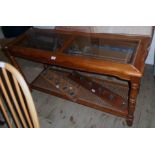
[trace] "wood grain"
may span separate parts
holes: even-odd
[[[114,76],[129,82],[130,93],[128,97],[128,109],[127,114],[125,114],[127,121],[128,125],[132,125],[134,113],[136,105],[136,100],[138,92],[140,85],[140,81],[143,75],[144,69],[144,63],[148,53],[148,48],[151,40],[151,36],[137,35],[117,34],[95,33],[74,31],[54,30],[45,30],[31,29],[29,32],[17,39],[13,42],[3,48],[8,50],[8,58],[12,58],[12,63],[16,65],[14,57],[19,57],[31,60],[45,64],[50,65],[54,65],[80,71],[82,71],[104,75]],[[89,37],[92,41],[95,37],[99,40],[106,40],[105,44],[113,45],[112,41],[113,42],[120,47],[137,46],[132,56],[132,61],[129,63],[124,63],[116,62],[109,60],[103,60],[92,58],[85,56],[76,56],[70,55],[65,53],[65,51],[78,37],[83,38]],[[49,35],[48,36],[53,34],[64,35],[70,35],[70,36],[63,46],[55,51],[37,49],[33,48],[23,47],[21,44],[21,40],[27,39],[28,36],[34,33]],[[119,115],[119,112],[111,110],[102,109],[108,112],[114,114]],[[86,105],[98,109],[94,106],[90,104],[92,103],[87,103]],[[37,87],[37,89],[42,91],[42,88]],[[45,89],[44,91],[49,92]]]

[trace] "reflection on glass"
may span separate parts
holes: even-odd
[[[131,63],[133,59],[138,43],[138,42],[134,41],[130,41],[121,39],[113,39],[112,37],[108,39],[108,36],[107,39],[104,35],[104,38],[99,36],[91,35],[92,34],[80,36],[73,33],[65,34],[67,33],[61,33],[54,31],[39,31],[34,30],[27,33],[26,38],[17,45],[19,46],[29,48],[40,49],[43,51],[59,52],[70,55],[75,56],[83,56],[83,57],[99,59],[109,61],[115,61],[121,63]]]
[[[90,57],[94,58],[99,59],[109,60],[116,61],[124,63],[129,63],[131,60],[132,55],[134,52],[136,48],[136,44],[135,43],[121,42],[119,40],[119,44],[117,41],[113,40],[109,40],[90,38],[86,38],[86,37],[84,38],[77,38],[65,52],[72,55],[78,56],[78,55]]]
[[[62,35],[61,35],[54,33],[50,35],[46,35],[34,33],[29,35],[28,35],[26,40],[25,40],[19,45],[21,46],[31,48],[39,49],[44,50],[55,51],[63,46],[65,40],[67,40],[68,36]]]

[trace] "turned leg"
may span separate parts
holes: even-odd
[[[128,115],[126,121],[128,126],[132,126],[134,117],[134,113],[136,105],[136,100],[139,90],[139,85],[140,87],[139,82],[131,82],[130,85],[129,99],[128,103],[129,101],[128,108]]]
[[[19,71],[22,75],[24,79],[29,87],[30,91],[31,90],[32,92],[31,87],[24,74],[21,68],[15,59],[14,56],[13,56],[8,52],[10,51],[6,51],[5,53],[7,57],[10,61],[13,66],[18,70],[19,70]]]

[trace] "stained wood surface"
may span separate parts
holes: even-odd
[[[8,50],[9,50],[11,55],[17,56],[36,61],[43,63],[52,64],[58,65],[75,69],[79,69],[91,72],[95,72],[98,73],[111,75],[111,74],[127,80],[131,80],[132,77],[141,77],[143,73],[145,59],[148,53],[147,49],[149,45],[151,37],[145,36],[134,36],[126,35],[106,34],[102,33],[104,34],[77,32],[64,31],[54,30],[45,30],[31,29],[31,30],[27,32],[28,33],[22,35],[14,41],[3,48],[7,51]],[[99,60],[92,58],[81,56],[76,57],[63,53],[62,55],[62,49],[67,48],[67,46],[72,42],[68,41],[71,40],[75,37],[73,36],[80,37],[89,37],[90,39],[94,38],[98,38],[99,40],[106,39],[104,40],[118,41],[132,43],[136,43],[138,47],[132,56],[133,61],[129,64],[123,64],[119,62],[108,61],[104,60]],[[21,42],[20,41],[36,35],[36,32],[38,36],[39,35],[45,34],[45,36],[48,36],[52,34],[65,35],[70,35],[69,40],[63,43],[61,48],[60,49],[58,48],[53,54],[51,50],[44,50],[33,48],[29,48],[23,47]],[[55,59],[51,61],[51,57],[55,57]],[[125,43],[117,43],[117,45],[123,44]]]
[[[90,128],[88,127],[95,128],[97,127],[102,128],[106,128],[110,127],[111,128],[115,128],[128,127],[124,119],[119,117],[114,116],[94,109],[77,104],[71,102],[60,98],[56,97],[37,91],[33,91],[32,94],[33,98],[35,102],[36,108],[39,115],[39,119],[41,124],[41,127],[48,127],[52,128],[59,127],[64,128],[81,127],[79,128],[85,127]],[[145,69],[144,76],[142,79],[140,92],[138,97],[136,109],[134,122],[132,127],[136,128],[141,127],[155,127],[155,94],[154,96],[155,88],[155,83],[152,72],[152,66],[146,65]],[[35,63],[30,61],[27,61],[23,59],[18,59],[18,61],[21,65],[24,72],[29,81],[32,81],[40,72],[43,68],[44,67],[40,64]],[[0,52],[0,60],[3,60],[8,61],[6,57]]]
[[[84,76],[76,72],[73,72],[70,76],[69,74],[69,78],[74,81],[78,83],[82,86],[88,90],[92,93],[95,94],[101,98],[109,104],[116,107],[120,107],[124,105],[122,104],[125,104],[125,102],[123,98],[124,97],[122,97],[103,86],[98,83],[95,81],[94,81],[89,77]],[[120,86],[118,84],[116,89]]]
[[[21,57],[34,60],[43,63],[58,65],[65,67],[86,71],[94,73],[98,73],[117,76],[118,77],[122,79],[129,80],[131,84],[131,88],[130,92],[127,121],[131,121],[127,124],[132,124],[133,117],[136,101],[139,85],[139,80],[143,73],[144,63],[147,53],[146,47],[147,48],[148,47],[150,38],[146,37],[141,37],[137,36],[133,37],[131,36],[117,35],[95,34],[88,34],[80,32],[74,33],[74,35],[85,37],[92,35],[91,36],[99,38],[105,38],[117,40],[117,39],[120,40],[137,42],[138,46],[136,51],[134,54],[133,60],[131,64],[127,64],[115,63],[111,61],[102,61],[91,58],[88,58],[81,56],[76,57],[68,55],[65,55],[65,53],[61,53],[57,51],[57,52],[50,55],[50,51],[46,51],[46,53],[45,54],[43,50],[38,50],[30,48],[25,48],[18,46],[6,46],[5,48],[7,52],[8,50],[10,57],[12,53],[12,55]],[[106,110],[104,111],[112,113],[112,109],[111,108],[111,112]],[[116,111],[117,115],[120,113]],[[90,106],[91,107],[95,108],[96,107]],[[62,34],[65,32],[61,32]]]
[[[56,81],[60,83],[62,88],[57,89],[55,83],[55,82],[51,82],[51,80],[48,80],[53,76],[54,81],[54,76],[50,70],[48,74],[48,69],[47,69],[32,82],[31,87],[38,90],[42,91],[49,94],[53,94],[54,95],[68,100],[73,101],[80,104],[93,108],[103,111],[111,113],[119,116],[126,117],[127,115],[127,103],[128,89],[127,87],[113,82],[113,83],[101,80],[100,81],[100,85],[102,85],[111,91],[115,91],[114,92],[119,94],[124,100],[125,105],[124,103],[122,106],[115,106],[110,104],[106,102],[101,98],[100,97],[93,94],[87,89],[77,83],[73,82],[75,81],[70,81],[70,79],[68,79],[68,74],[64,72],[64,73],[60,72],[59,74],[61,73],[60,79],[63,75],[64,78],[66,82],[67,81],[66,85],[62,84],[65,82],[63,80],[59,79],[59,80]],[[64,93],[63,86],[70,87],[70,86],[73,87],[75,86],[75,91],[73,96],[68,95],[68,91]],[[69,92],[71,92],[70,89]],[[45,72],[46,74],[43,73]],[[67,90],[69,89],[68,87]]]

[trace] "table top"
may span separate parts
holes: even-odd
[[[24,34],[14,40],[14,41],[7,45],[7,49],[9,49],[10,53],[16,56],[22,57],[36,61],[49,64],[59,65],[65,67],[87,71],[92,72],[112,75],[117,76],[124,79],[128,79],[132,76],[142,76],[144,65],[145,60],[148,53],[147,49],[149,45],[151,39],[147,36],[120,35],[108,34],[85,33],[83,32],[74,32],[55,30],[50,30],[36,29],[32,28]]]

